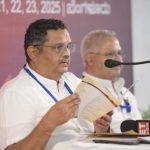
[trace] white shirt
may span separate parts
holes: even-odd
[[[8,82],[1,88],[0,93],[0,150],[2,150],[9,145],[13,144],[13,143],[17,142],[27,136],[33,129],[50,108],[56,103],[45,91],[32,77],[27,74],[23,68],[18,76]],[[94,129],[93,124],[86,122],[80,122],[75,119],[72,119],[60,126],[55,129],[47,145],[46,150],[50,150],[57,142],[61,142],[66,141],[79,136],[81,132],[93,132]],[[56,99],[60,100],[64,98],[70,94],[64,86],[64,80],[71,89],[73,92],[81,80],[73,74],[68,72],[63,75],[59,82],[59,92],[58,89],[57,82],[53,80],[50,80],[41,76],[27,66],[27,67],[46,88],[50,90],[50,91]]]
[[[112,121],[111,124],[111,128],[114,132],[118,133],[122,132],[120,130],[120,126],[122,122],[123,121],[129,119],[135,120],[140,119],[142,118],[138,108],[137,106],[137,102],[135,96],[129,91],[124,86],[125,82],[123,78],[120,78],[114,82],[110,81],[111,80],[106,80],[95,77],[86,73],[83,73],[87,75],[88,75],[105,87],[115,98],[119,98],[120,97],[125,93],[124,98],[124,100],[126,99],[129,103],[131,107],[131,112],[127,112],[126,109],[119,107],[121,106],[116,107],[113,111]],[[121,105],[125,105],[123,100]]]

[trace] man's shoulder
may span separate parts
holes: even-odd
[[[30,83],[28,81],[28,77],[25,73],[24,70],[21,70],[17,76],[4,83],[1,88],[1,90],[5,90],[8,91],[14,89],[14,90],[20,88],[18,89],[22,88],[20,87],[25,88],[26,85]]]

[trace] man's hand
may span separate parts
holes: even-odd
[[[103,116],[99,118],[94,121],[95,131],[98,135],[99,134],[103,133],[108,132],[108,128],[109,129],[112,118],[113,111],[112,113],[112,111]]]
[[[78,108],[78,105],[80,101],[78,94],[71,94],[73,95],[69,96],[58,102],[52,107],[50,109],[47,113],[43,118],[41,121],[42,124],[47,131],[47,132],[52,130],[59,125],[60,125],[66,122],[70,119],[74,117],[76,109]]]

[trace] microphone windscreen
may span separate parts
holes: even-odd
[[[111,59],[107,59],[104,63],[106,67],[111,68],[121,65],[121,62]]]
[[[126,120],[122,122],[120,128],[122,133],[123,132],[127,132],[131,130],[132,130],[137,133],[143,135],[150,135],[150,120],[135,120],[137,121],[133,120]]]
[[[138,133],[138,129],[137,122],[133,120],[126,120],[122,122],[120,127],[121,131],[122,132],[126,132],[132,130],[136,132],[137,133]]]

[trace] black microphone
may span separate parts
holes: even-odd
[[[121,132],[127,132],[131,130],[132,130],[138,134],[143,135],[150,135],[150,120],[126,120],[122,122],[120,126]]]
[[[106,67],[111,68],[121,65],[138,65],[143,64],[150,63],[150,61],[146,61],[136,62],[122,62],[111,59],[107,59],[104,63]]]

